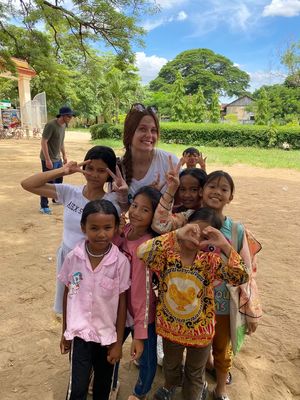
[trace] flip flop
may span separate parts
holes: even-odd
[[[210,369],[212,368],[206,368],[206,371],[215,381],[217,377],[216,373],[216,369],[214,368]],[[230,385],[231,384],[233,379],[232,376],[231,372],[229,371],[227,375],[226,384],[226,385]]]

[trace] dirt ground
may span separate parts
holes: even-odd
[[[61,327],[52,314],[52,305],[55,281],[55,255],[61,239],[62,229],[62,206],[53,207],[53,216],[39,214],[39,197],[23,191],[19,183],[24,178],[40,170],[39,155],[39,139],[0,140],[1,187],[0,192],[1,251],[0,332],[0,400],[64,400],[68,378],[68,357],[60,355],[59,346]],[[300,399],[300,307],[299,296],[300,274],[299,246],[300,240],[300,172],[287,170],[255,168],[241,165],[225,168],[233,177],[236,184],[236,193],[233,202],[228,206],[227,213],[236,219],[244,222],[255,234],[263,246],[259,261],[258,281],[263,305],[264,316],[256,334],[247,340],[242,352],[234,359],[233,383],[229,388],[230,400],[279,400]],[[117,399],[126,400],[137,377],[137,368],[129,362],[128,347],[126,342],[120,373],[121,388]],[[90,146],[88,134],[68,132],[66,140],[66,147],[69,159],[81,161]],[[78,174],[66,178],[65,182],[80,183],[84,178]],[[160,367],[155,380],[154,389],[161,383],[162,375]],[[217,165],[208,165],[210,171],[223,166]],[[213,382],[209,381],[209,387],[213,389]]]

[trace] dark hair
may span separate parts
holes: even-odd
[[[200,156],[200,153],[198,149],[194,147],[190,147],[184,150],[182,155],[185,156],[183,155],[192,154],[198,154],[196,155]]]
[[[160,199],[162,195],[160,191],[157,189],[153,187],[149,186],[144,186],[139,189],[138,189],[133,198],[133,200],[139,195],[144,195],[148,197],[151,203],[153,213],[154,213],[159,203]],[[157,232],[153,231],[151,227],[151,225],[148,230],[153,236],[158,236]]]
[[[220,179],[223,177],[227,180],[231,190],[231,194],[235,193],[234,192],[235,187],[234,184],[232,177],[226,172],[221,170],[216,170],[207,175],[207,179],[205,185],[203,186],[205,186],[215,179]]]
[[[206,207],[204,207],[197,210],[192,214],[189,216],[188,221],[189,223],[197,221],[203,221],[208,223],[213,227],[219,230],[220,230],[223,224],[221,219],[214,209],[213,211],[213,209]]]
[[[125,179],[128,186],[130,186],[133,174],[132,169],[132,162],[131,145],[134,134],[141,120],[145,116],[150,116],[154,119],[158,134],[159,138],[159,121],[156,113],[149,108],[145,108],[144,110],[139,110],[132,108],[128,113],[125,119],[124,125],[123,138],[123,142],[125,149],[125,153],[122,160],[123,170],[125,174]]]
[[[179,178],[189,175],[198,180],[200,187],[203,188],[206,182],[207,178],[207,173],[203,170],[199,168],[186,168],[188,169],[184,169],[179,175]]]
[[[118,227],[120,223],[120,219],[116,208],[109,200],[102,199],[100,200],[94,200],[87,203],[84,208],[82,213],[81,220],[81,225],[83,226],[86,224],[87,218],[89,215],[97,213],[109,215],[114,215],[115,219],[115,223]]]
[[[116,156],[114,152],[110,147],[104,146],[95,146],[88,150],[88,151],[85,156],[84,161],[89,160],[102,160],[113,173],[117,172],[116,171],[116,164],[117,160]],[[111,183],[112,179],[110,175],[109,175],[107,181]],[[86,166],[83,166],[84,170]]]

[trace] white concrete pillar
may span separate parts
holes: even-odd
[[[28,129],[31,125],[31,97],[30,84],[31,76],[28,76],[19,74],[18,79],[18,84],[19,96],[20,106],[21,116],[22,126],[26,129]]]

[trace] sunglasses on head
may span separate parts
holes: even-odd
[[[145,111],[149,111],[156,114],[158,111],[156,107],[154,106],[147,106],[147,107],[140,103],[135,103],[131,106],[131,110],[130,111],[136,110],[137,111],[143,112]]]

